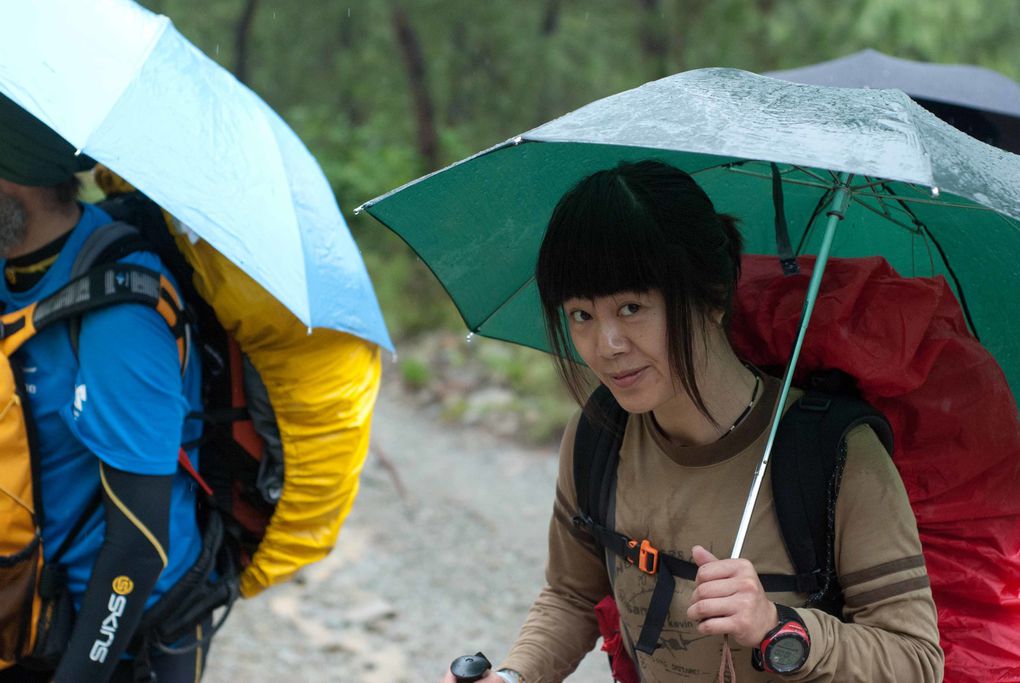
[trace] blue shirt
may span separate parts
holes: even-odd
[[[200,359],[194,352],[182,377],[176,341],[165,320],[155,310],[140,304],[120,304],[82,315],[78,356],[72,350],[67,323],[56,323],[38,332],[17,351],[14,358],[22,365],[31,418],[36,428],[42,504],[44,556],[56,552],[101,486],[97,458],[117,469],[141,475],[176,475],[173,487],[169,529],[168,564],[159,577],[147,606],[168,590],[197,559],[202,541],[195,514],[196,485],[177,465],[180,445],[201,435],[201,422],[185,418],[189,412],[200,410]],[[97,207],[84,204],[82,216],[53,265],[36,285],[26,292],[12,292],[0,277],[0,301],[8,313],[54,293],[69,281],[74,260],[88,236],[113,219]],[[78,607],[104,536],[105,524],[100,505],[61,560]],[[161,272],[174,281],[155,254],[139,251],[120,260]],[[191,452],[192,462],[197,466],[197,453]]]

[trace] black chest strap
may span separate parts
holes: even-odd
[[[595,522],[590,518],[578,515],[573,518],[574,526],[589,533],[605,550],[618,556],[641,571],[657,578],[636,649],[649,654],[655,651],[675,592],[675,581],[677,577],[692,582],[696,579],[698,566],[694,563],[660,551],[647,539],[635,540]],[[799,574],[757,574],[766,593],[788,593],[814,594],[823,587],[823,579],[818,571]]]

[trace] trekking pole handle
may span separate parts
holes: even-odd
[[[467,655],[459,657],[451,663],[450,669],[454,676],[457,683],[473,683],[483,678],[491,668],[491,663],[480,651],[474,655]]]

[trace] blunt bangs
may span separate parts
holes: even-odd
[[[646,292],[655,289],[668,289],[669,259],[661,228],[619,177],[603,173],[589,179],[586,188],[589,192],[569,194],[553,214],[537,263],[536,278],[543,306],[548,310],[558,309],[565,300],[572,298],[589,299],[625,291]]]

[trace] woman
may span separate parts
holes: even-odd
[[[727,560],[755,469],[761,457],[781,383],[738,359],[727,338],[727,322],[740,272],[741,238],[734,218],[717,213],[707,196],[688,174],[660,162],[627,163],[589,176],[559,200],[538,257],[536,276],[550,335],[564,379],[580,403],[587,397],[586,370],[566,360],[571,346],[628,415],[620,452],[612,523],[616,531],[697,565],[696,580],[677,579],[664,627],[651,647],[637,648],[656,577],[602,549],[571,521],[578,509],[572,468],[576,417],[564,435],[549,543],[547,580],[506,660],[482,681],[562,681],[594,645],[599,634],[593,606],[611,594],[620,607],[623,641],[644,681],[714,681],[720,676],[725,641],[732,650],[732,669],[739,681],[776,680],[776,670],[789,680],[941,681],[942,663],[935,613],[913,515],[901,481],[874,432],[862,425],[849,434],[847,463],[836,509],[836,567],[842,580],[846,620],[804,606],[807,594],[764,592],[757,574],[794,574],[776,523],[768,477],[758,498],[742,559]],[[792,632],[804,646],[770,671],[760,671],[751,660],[766,638],[786,637]]]

